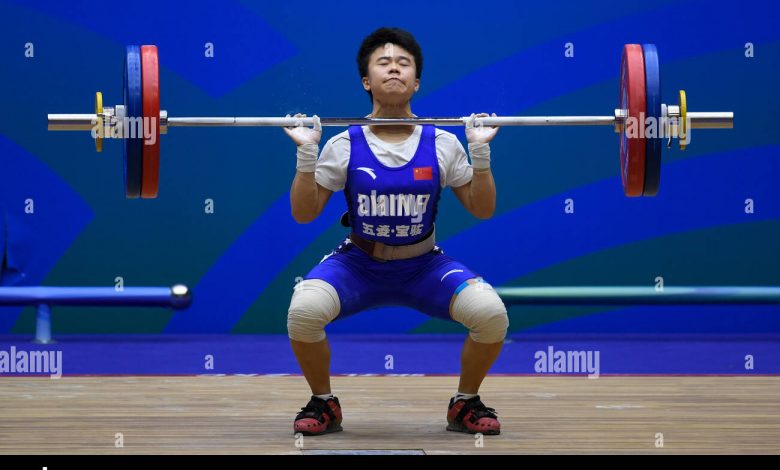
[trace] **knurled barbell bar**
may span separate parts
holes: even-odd
[[[623,47],[620,77],[619,107],[609,116],[521,116],[476,118],[471,124],[480,126],[612,126],[620,136],[620,164],[623,189],[626,196],[654,196],[658,192],[661,171],[662,139],[666,138],[669,148],[673,137],[678,137],[681,150],[690,142],[690,129],[733,128],[733,112],[688,112],[685,92],[680,89],[678,105],[666,105],[661,102],[660,69],[656,47],[651,44],[628,44]],[[100,153],[103,138],[120,138],[124,140],[124,155],[125,191],[128,198],[157,198],[159,183],[160,135],[167,133],[169,127],[225,127],[264,126],[287,127],[314,125],[314,117],[301,118],[275,117],[169,117],[167,111],[160,109],[160,94],[158,52],[155,45],[127,46],[124,68],[123,104],[104,108],[101,93],[96,92],[95,114],[48,114],[48,130],[90,130]],[[469,123],[470,117],[358,118],[325,118],[319,118],[321,126],[384,125],[412,125],[463,126]]]

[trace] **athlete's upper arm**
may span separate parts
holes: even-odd
[[[457,137],[450,133],[444,133],[437,138],[437,151],[441,151],[440,165],[444,178],[444,186],[459,187],[464,185],[471,181],[473,175],[473,171],[468,159],[467,153]]]
[[[315,177],[316,182],[332,192],[343,190],[346,183],[349,160],[350,140],[339,134],[327,142],[323,148],[317,162]]]

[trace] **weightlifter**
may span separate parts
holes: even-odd
[[[508,326],[507,309],[493,288],[472,270],[448,256],[435,243],[435,220],[441,191],[448,185],[465,208],[478,219],[490,219],[495,209],[496,191],[490,167],[490,143],[499,128],[474,125],[474,119],[488,114],[472,114],[465,130],[472,164],[457,136],[430,125],[354,126],[328,140],[319,155],[321,128],[315,116],[314,127],[293,127],[284,129],[297,146],[297,170],[291,189],[292,215],[298,223],[308,223],[318,217],[334,191],[344,190],[348,208],[341,222],[352,228],[347,238],[308,273],[295,288],[288,311],[288,333],[295,356],[312,392],[310,401],[294,419],[294,433],[313,435],[342,431],[342,412],[338,398],[332,392],[330,381],[330,352],[324,328],[328,323],[380,305],[404,305],[434,317],[459,322],[469,329],[462,351],[459,387],[447,406],[447,430],[470,433],[500,434],[500,425],[495,410],[484,405],[478,394],[480,386],[501,350]],[[419,89],[423,63],[421,48],[411,33],[397,28],[379,28],[363,40],[356,59],[363,87],[373,103],[369,118],[415,118],[409,102]]]

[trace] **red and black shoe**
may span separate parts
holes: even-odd
[[[454,397],[450,400],[447,417],[448,425],[446,430],[473,434],[480,433],[484,435],[496,435],[500,434],[500,424],[497,418],[497,414],[494,409],[486,407],[481,401],[479,395],[468,399],[461,399],[455,402]]]
[[[341,423],[342,421],[342,414],[340,405],[337,397],[330,398],[326,401],[313,395],[309,402],[296,417],[294,423],[294,433],[300,433],[305,436],[310,436],[342,431]]]

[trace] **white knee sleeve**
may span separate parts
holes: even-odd
[[[340,303],[337,291],[328,283],[319,279],[309,279],[300,282],[295,286],[288,313],[288,337],[294,340],[309,343],[321,341],[326,338],[324,327],[339,315],[340,309]]]
[[[508,321],[507,310],[499,296],[490,284],[483,282],[478,282],[467,286],[457,295],[452,307],[452,318],[465,326],[469,329],[471,338],[476,342],[488,344],[496,343],[504,340],[508,327]]]

